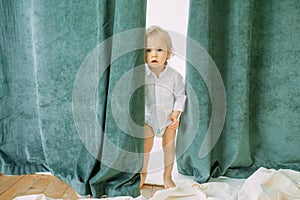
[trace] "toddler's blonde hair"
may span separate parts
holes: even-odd
[[[145,39],[146,39],[145,43],[146,45],[147,38],[154,36],[159,36],[165,41],[167,48],[167,52],[168,50],[170,57],[173,53],[173,46],[171,38],[168,32],[161,28],[162,27],[156,26],[151,26],[146,29],[146,35]],[[169,56],[168,60],[170,58]]]

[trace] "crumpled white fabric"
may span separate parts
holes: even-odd
[[[300,200],[300,172],[284,169],[279,170],[260,168],[247,179],[240,180],[221,177],[222,178],[212,179],[212,182],[200,184],[191,180],[183,180],[176,183],[177,187],[158,191],[148,200]],[[52,200],[43,195],[28,195],[30,196],[17,197],[13,200]],[[106,198],[103,200],[147,200],[143,196],[137,197],[139,198],[125,197]],[[91,200],[90,198],[84,200]]]
[[[276,199],[293,200],[300,199],[300,172],[284,169],[279,170],[260,168],[251,176],[246,180],[241,189],[238,196],[238,199],[245,200],[250,200],[254,199],[261,200],[278,200]]]
[[[214,182],[202,184],[200,184],[191,180],[182,180],[184,181],[177,182],[177,187],[165,190],[157,191],[153,197],[152,196],[151,200],[204,200],[234,200],[237,195],[239,190],[239,186],[233,185],[227,184],[229,183],[218,182]]]
[[[17,197],[12,200],[63,200],[61,199],[55,199],[47,197],[43,194],[38,194],[34,195],[26,195]],[[136,198],[131,197],[127,196],[121,196],[123,197],[106,198],[103,199],[107,200],[146,200],[146,198],[142,196],[140,196]],[[100,200],[97,198],[81,198],[78,200]],[[100,198],[102,199],[104,198]]]
[[[295,200],[300,199],[300,172],[289,170],[279,170],[262,168],[260,168],[240,185],[236,184],[232,184],[225,182],[210,182],[203,184],[199,184],[190,180],[177,183],[177,187],[171,189],[159,191],[150,199],[153,200],[174,200],[172,199],[181,200]]]
[[[17,197],[12,200],[55,200],[47,197],[43,194],[37,194],[35,195],[26,195]]]

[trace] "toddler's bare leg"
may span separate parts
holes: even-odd
[[[162,142],[163,149],[164,155],[164,172],[163,176],[164,182],[164,187],[167,188],[171,188],[176,186],[173,180],[171,175],[173,167],[174,159],[175,155],[174,150],[175,146],[175,142],[176,130],[168,128],[167,128],[164,134]]]
[[[147,175],[147,169],[149,161],[150,153],[152,149],[154,140],[154,135],[152,127],[146,124],[145,127],[145,131],[144,148],[144,161],[143,168],[141,172],[141,175],[140,188],[142,188],[145,182]]]

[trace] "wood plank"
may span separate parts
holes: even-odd
[[[50,198],[59,199],[79,199],[80,197],[69,185],[57,178],[51,175],[33,174],[32,175],[10,176],[0,176],[0,191],[3,191],[0,194],[0,199],[12,199],[18,196],[28,195],[35,194],[43,194]],[[150,185],[145,184],[142,190],[141,189],[141,194],[148,199],[152,197],[156,191],[164,189],[162,186]]]
[[[50,180],[50,184],[46,187],[44,191],[44,195],[45,195],[50,198],[60,198],[65,192],[68,188],[69,186],[65,183],[59,179],[53,176],[49,176],[48,179]]]
[[[78,194],[75,192],[73,188],[69,186],[65,192],[60,198],[63,199],[78,199],[80,198]]]
[[[22,195],[42,194],[43,194],[45,190],[45,189],[51,182],[51,181],[48,177],[47,175],[31,175],[31,177],[35,176],[39,179]]]
[[[12,199],[16,197],[24,194],[38,179],[36,176],[28,175],[23,175],[23,179],[22,177],[17,183],[13,185],[9,188],[2,194],[0,195],[0,199]]]
[[[4,192],[15,184],[21,179],[25,176],[5,176],[1,175],[0,178],[0,195],[4,193]]]

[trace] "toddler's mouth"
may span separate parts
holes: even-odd
[[[151,63],[157,63],[159,61],[155,60],[152,60]]]

